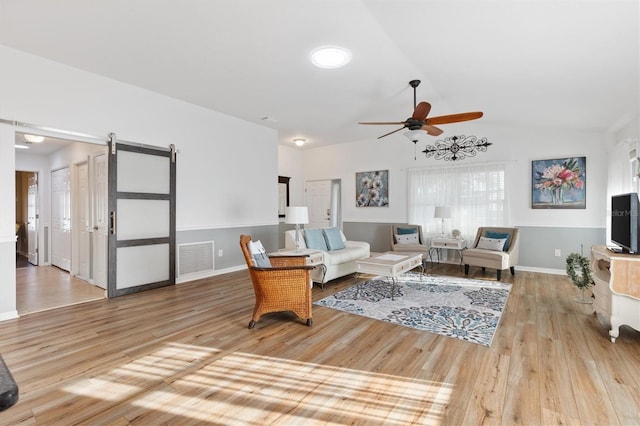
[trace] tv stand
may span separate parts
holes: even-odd
[[[604,246],[594,245],[591,249],[591,257],[590,268],[592,272],[594,283],[592,290],[594,295],[593,305],[595,312],[599,312],[609,319],[611,327],[609,334],[613,343],[619,335],[619,326],[628,325],[640,332],[640,256],[620,253],[614,253],[611,249]]]

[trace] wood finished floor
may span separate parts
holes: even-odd
[[[253,292],[247,271],[242,271],[110,300],[100,300],[25,316],[0,323],[0,352],[20,387],[20,402],[0,414],[1,425],[26,424],[148,425],[169,424],[377,424],[394,425],[417,424],[468,425],[484,424],[567,425],[635,425],[640,423],[640,332],[624,326],[615,344],[608,340],[608,328],[589,306],[573,302],[576,291],[567,277],[525,272],[503,273],[503,281],[514,284],[491,348],[315,306],[311,328],[287,313],[265,315],[252,331],[247,329],[253,306]],[[324,291],[314,287],[314,301],[354,284],[352,276],[331,282]],[[463,276],[458,266],[440,264],[427,272]],[[482,278],[482,271],[471,269],[471,277]],[[484,278],[494,280],[495,275],[487,273]]]
[[[90,284],[54,266],[28,266],[16,268],[16,304],[19,315],[42,311],[105,298],[105,290]]]

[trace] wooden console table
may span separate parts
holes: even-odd
[[[591,249],[590,265],[595,285],[593,287],[594,301],[593,306],[595,311],[599,312],[609,318],[611,326],[609,333],[612,343],[619,335],[619,326],[628,325],[640,332],[640,256],[615,253],[600,245],[594,245]]]

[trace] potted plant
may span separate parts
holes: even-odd
[[[580,296],[576,297],[574,300],[579,303],[589,304],[593,302],[590,297],[586,296],[586,290],[591,286],[595,284],[592,277],[588,258],[578,253],[570,253],[566,259],[566,272],[574,284],[580,291]]]

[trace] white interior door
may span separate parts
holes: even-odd
[[[70,189],[71,183],[69,167],[54,171],[51,173],[51,207],[52,211],[51,236],[51,264],[67,271],[70,271],[71,261],[71,193]]]
[[[108,186],[109,200],[108,297],[113,297],[169,285],[175,285],[175,191],[176,185],[175,164],[175,151],[123,143],[112,140],[109,144],[109,177]]]
[[[37,202],[38,198],[38,177],[37,173],[31,173],[28,184],[27,207],[27,231],[28,261],[34,265],[38,265],[38,206]]]
[[[332,180],[323,180],[321,181],[307,181],[305,184],[305,192],[306,204],[309,210],[309,224],[304,228],[314,228],[329,227],[331,224],[331,208]]]
[[[78,276],[86,281],[90,280],[91,249],[90,240],[90,219],[89,196],[90,192],[89,181],[89,170],[88,163],[84,162],[76,166],[77,170],[77,198],[75,201],[77,214],[73,222],[77,228],[77,246],[75,252],[77,256],[77,268],[74,269]]]
[[[107,158],[107,154],[101,154],[93,157],[91,176],[93,190],[92,193],[92,227],[90,231],[92,234],[92,272],[93,284],[105,289],[107,288],[107,269],[108,227],[108,181]]]

